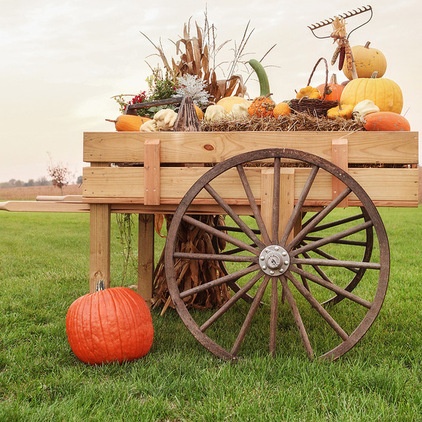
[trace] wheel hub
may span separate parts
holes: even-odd
[[[259,259],[259,263],[261,268],[263,272],[271,276],[276,276],[282,274],[289,268],[290,262],[290,257],[286,250],[282,246],[276,245],[271,245],[264,248],[260,254]]]

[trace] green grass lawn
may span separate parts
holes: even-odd
[[[70,303],[88,291],[89,239],[89,216],[84,214],[0,213],[0,421],[296,421],[422,421],[421,323],[422,261],[420,249],[422,238],[422,209],[379,209],[389,234],[392,264],[389,290],[380,315],[365,337],[348,353],[335,362],[309,361],[299,345],[292,344],[290,354],[279,354],[273,359],[264,351],[253,351],[235,364],[220,361],[196,342],[173,310],[168,310],[162,318],[158,310],[153,312],[155,335],[153,349],[144,359],[120,365],[88,366],[78,361],[68,346],[65,330],[65,316]],[[123,281],[124,265],[119,231],[114,222],[112,237],[112,285],[136,284],[135,270],[130,266]],[[163,243],[158,239],[157,256]]]

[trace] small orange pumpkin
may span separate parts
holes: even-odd
[[[317,86],[317,88],[321,95],[321,99],[325,101],[340,101],[341,94],[344,88],[344,85],[340,84],[337,83],[337,79],[336,74],[332,74],[330,81],[327,85],[323,84]],[[325,98],[324,95],[324,91],[325,93]]]
[[[274,109],[273,112],[274,117],[289,115],[291,114],[291,110],[289,104],[286,102],[281,102],[277,104]]]
[[[115,120],[107,119],[105,120],[107,121],[115,123],[115,129],[118,131],[139,131],[142,124],[151,119],[147,117],[136,115],[130,115],[124,114],[126,115],[119,115]]]
[[[367,114],[364,118],[365,122],[364,124],[364,128],[369,131],[410,131],[410,124],[407,119],[403,116],[397,113],[384,111],[379,111],[381,112],[376,112]]]
[[[273,116],[273,112],[276,105],[274,101],[268,96],[259,96],[254,99],[248,109],[248,113],[250,116],[263,117],[269,117]]]
[[[151,314],[148,306],[142,297],[130,288],[124,287],[104,288],[103,282],[98,282],[97,291],[80,297],[71,304],[66,315],[66,331],[70,347],[76,356],[83,362],[90,364],[99,364],[109,362],[119,362],[130,361],[146,355],[152,346],[154,333]]]

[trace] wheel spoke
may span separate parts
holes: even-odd
[[[356,295],[337,285],[330,280],[330,281],[325,280],[321,278],[298,267],[292,266],[290,268],[291,272],[294,272],[301,276],[302,276],[311,281],[327,289],[356,303],[364,307],[369,309],[372,307],[372,303]]]
[[[232,273],[207,282],[186,290],[180,293],[180,297],[183,298],[187,297],[216,286],[236,280],[252,272],[256,271],[260,269],[259,265],[253,265]]]
[[[173,257],[188,260],[192,259],[195,260],[207,260],[216,261],[237,262],[257,262],[258,258],[255,256],[243,256],[227,254],[195,253],[175,252]]]
[[[318,226],[313,228],[312,232],[316,232],[328,229],[349,223],[355,221],[360,220],[364,217],[362,213],[356,215],[345,218],[324,224]]]
[[[278,279],[275,277],[273,277],[272,280],[271,304],[270,328],[270,340],[269,345],[270,355],[274,356],[276,348],[276,338],[277,328],[278,306]]]
[[[314,354],[308,335],[301,317],[300,313],[293,295],[290,290],[288,286],[286,278],[284,276],[280,279],[283,287],[283,295],[286,299],[290,307],[294,319],[297,327],[304,347],[309,358],[312,359],[314,358]]]
[[[285,244],[290,234],[293,229],[296,222],[300,217],[302,212],[302,207],[308,195],[319,169],[317,166],[313,166],[309,175],[303,187],[300,195],[291,215],[286,225],[284,232],[280,241],[280,244]]]
[[[263,277],[263,272],[258,272],[242,287],[223,305],[206,321],[200,326],[200,330],[203,332],[207,329],[225,313],[243,296],[254,286],[259,279]]]
[[[265,275],[264,279],[259,288],[250,307],[244,322],[236,339],[234,343],[233,347],[231,351],[232,355],[236,356],[245,337],[250,327],[253,318],[257,310],[261,303],[262,298],[267,287],[270,277],[267,275]]]
[[[302,229],[287,246],[287,249],[292,249],[296,245],[300,243],[314,228],[317,224],[325,218],[331,211],[335,209],[337,205],[351,193],[351,190],[348,186],[341,194],[334,199],[304,227]]]
[[[266,246],[262,242],[250,228],[245,223],[238,215],[216,191],[208,184],[204,186],[207,191],[233,220],[239,227],[243,233],[244,233],[254,242],[261,247]]]
[[[338,240],[351,235],[360,231],[365,230],[369,227],[373,225],[372,221],[368,221],[361,224],[351,228],[347,229],[335,234],[326,237],[314,242],[309,243],[303,246],[292,251],[292,256],[296,256],[303,253],[318,247],[328,244],[333,243]]]
[[[249,183],[244,169],[242,165],[239,165],[236,167],[243,186],[244,190],[246,194],[252,211],[263,239],[264,243],[269,244],[271,243],[269,237],[267,229],[265,224],[262,218],[260,211]]]
[[[202,222],[190,216],[185,214],[182,218],[185,222],[197,227],[214,236],[221,238],[226,241],[232,244],[250,252],[256,255],[259,255],[259,250],[249,245],[244,242],[225,233]]]
[[[293,275],[290,271],[286,276],[292,283],[295,287],[310,304],[335,331],[339,335],[342,340],[347,340],[349,336],[342,328],[327,311],[313,296]]]
[[[291,263],[304,265],[321,266],[327,266],[343,268],[351,269],[360,268],[379,270],[381,266],[379,263],[369,262],[339,260],[337,259],[329,259],[331,260],[312,258],[291,258]]]
[[[334,256],[330,254],[329,254],[322,250],[318,248],[315,248],[311,250],[316,254],[330,260],[335,260],[338,259]],[[307,252],[303,253],[303,256],[307,258],[310,258],[310,256]],[[304,245],[308,244],[304,242]]]

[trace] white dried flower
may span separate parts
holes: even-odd
[[[176,91],[177,95],[186,96],[190,96],[195,104],[200,107],[208,105],[209,99],[209,94],[205,90],[205,84],[203,80],[194,75],[186,74],[177,78],[178,82],[178,87]]]

